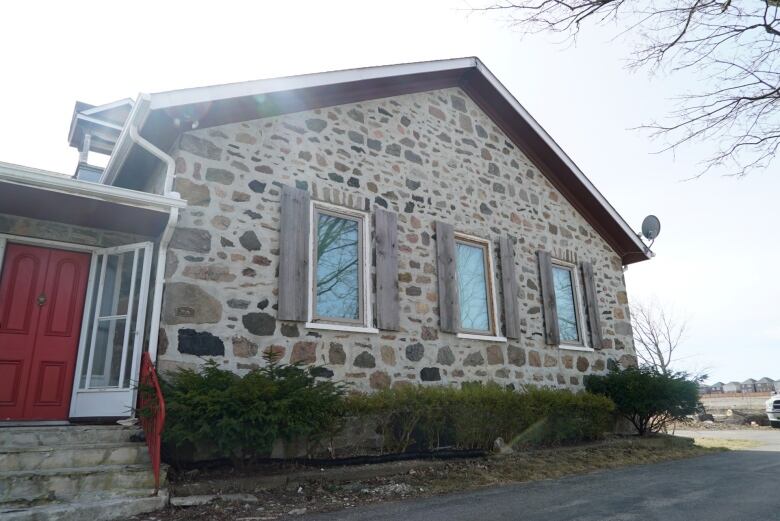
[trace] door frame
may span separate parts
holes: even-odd
[[[47,239],[9,234],[0,232],[0,277],[2,274],[5,251],[7,243],[24,244],[62,250],[89,253],[91,256],[85,296],[88,300],[94,288],[96,269],[96,252],[114,248],[76,244]],[[70,418],[73,410],[79,377],[78,372],[78,361],[82,359],[82,350],[85,349],[87,328],[89,328],[90,313],[87,312],[87,303],[82,312],[81,327],[74,366],[72,394],[68,413]],[[148,276],[151,277],[151,264]],[[121,245],[121,247],[130,245]]]
[[[128,313],[135,311],[140,318],[136,321],[136,325],[141,331],[140,339],[134,335],[131,341],[128,336],[130,323],[129,314],[124,335],[124,343],[134,351],[129,366],[125,368],[130,374],[130,407],[133,412],[138,389],[134,382],[138,379],[134,369],[138,370],[143,350],[143,338],[148,307],[148,295],[152,269],[152,261],[154,245],[152,241],[141,242],[104,248],[96,248],[92,255],[90,274],[87,291],[88,299],[82,322],[82,330],[75,369],[70,411],[71,418],[83,419],[96,418],[122,418],[134,416],[134,412],[127,414],[122,413],[108,415],[104,414],[90,415],[77,414],[80,408],[95,408],[106,407],[111,410],[126,403],[127,388],[80,388],[80,376],[85,364],[91,368],[90,360],[86,360],[88,329],[92,328],[93,340],[90,353],[94,347],[95,323],[97,309],[92,309],[93,304],[89,300],[95,289],[96,283],[98,292],[102,290],[103,276],[98,277],[98,256],[103,255],[113,255],[119,253],[134,251],[136,256],[139,249],[144,248],[143,265],[141,271],[140,280],[136,280],[136,271],[133,272],[133,279],[139,288],[138,310],[129,309]],[[100,295],[94,305],[100,307]],[[122,357],[122,367],[125,367],[125,353]],[[101,271],[106,268],[104,262]],[[120,373],[120,380],[125,373]]]

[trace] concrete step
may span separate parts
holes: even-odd
[[[7,509],[10,505],[31,505],[55,501],[70,501],[99,493],[125,493],[129,491],[152,489],[154,485],[154,477],[150,464],[140,464],[138,465],[102,465],[91,467],[49,469],[0,472],[0,506],[5,504]],[[161,483],[165,483],[166,469],[161,469]]]
[[[54,447],[63,447],[69,445],[124,443],[130,442],[133,435],[141,434],[141,430],[137,426],[127,427],[119,425],[68,425],[64,426],[32,426],[12,427],[0,426],[0,447],[31,447],[35,446]]]
[[[44,470],[62,468],[94,467],[101,465],[122,465],[149,464],[150,460],[147,446],[143,443],[131,443],[100,443],[58,446],[27,446],[20,447],[0,446],[0,472]]]
[[[154,511],[165,507],[168,502],[168,491],[160,491],[157,496],[152,496],[150,490],[119,497],[99,497],[85,498],[77,502],[69,503],[56,502],[32,507],[3,510],[0,504],[0,518],[4,521],[104,521],[125,518]]]

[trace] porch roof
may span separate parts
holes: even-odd
[[[159,235],[167,224],[170,208],[183,208],[187,203],[180,199],[141,192],[95,183],[77,180],[65,175],[14,164],[0,162],[0,213],[55,222],[153,237]]]

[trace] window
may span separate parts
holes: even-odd
[[[553,264],[552,271],[559,330],[561,343],[583,345],[580,322],[576,273],[572,267],[557,264]]]
[[[367,216],[363,213],[315,202],[312,213],[312,266],[310,274],[311,284],[310,313],[310,322],[315,325],[331,324],[360,327],[369,325],[371,320],[367,299],[366,283],[367,279],[366,250]]]
[[[462,332],[479,335],[496,335],[497,328],[495,316],[495,300],[492,271],[492,263],[489,241],[461,235],[456,235],[455,240],[456,270],[459,296],[460,320],[460,328]]]

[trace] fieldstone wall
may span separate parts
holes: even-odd
[[[23,237],[29,237],[97,247],[110,247],[152,240],[150,238],[137,235],[55,222],[22,217],[0,213],[0,233],[15,235]]]
[[[320,376],[351,382],[361,391],[422,382],[453,384],[478,380],[521,386],[527,384],[581,388],[583,374],[605,371],[608,357],[630,364],[634,356],[621,259],[525,156],[461,90],[454,88],[322,109],[193,131],[183,135],[176,151],[176,188],[188,202],[171,243],[167,265],[160,369],[197,365],[210,356],[237,373],[263,364],[262,353],[273,349],[285,361],[322,365]],[[401,331],[364,334],[305,329],[303,323],[276,321],[280,186],[284,183],[308,190],[314,199],[371,212],[379,205],[398,212],[399,279],[401,300]],[[508,233],[516,237],[515,256],[523,334],[521,340],[506,343],[462,339],[438,330],[434,221],[453,223],[457,231],[492,239],[495,253],[499,234]],[[590,353],[545,346],[536,250],[545,249],[561,260],[593,262],[604,338],[602,349]]]

